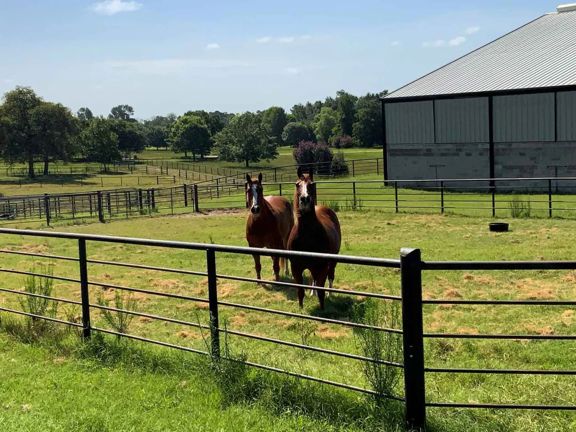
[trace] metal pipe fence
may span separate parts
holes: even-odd
[[[445,179],[431,180],[320,180],[316,182],[319,203],[330,206],[336,210],[375,210],[398,213],[447,214],[490,217],[503,217],[576,218],[576,177],[560,178]],[[243,208],[246,203],[244,179],[232,183],[196,183],[168,187],[126,188],[76,193],[0,197],[0,221],[9,222],[40,220],[49,225],[57,221],[68,221],[97,219],[103,222],[116,219],[159,214],[172,214],[209,210]],[[281,195],[291,199],[294,191],[294,182],[264,183],[264,190],[266,195]]]
[[[10,229],[0,229],[0,234],[55,239],[77,243],[77,256],[66,256],[9,249],[0,249],[0,254],[46,258],[57,262],[61,260],[76,266],[78,278],[22,271],[2,266],[2,272],[16,274],[31,274],[76,286],[80,300],[27,293],[19,290],[3,288],[0,292],[10,296],[38,296],[51,301],[66,303],[81,309],[81,323],[62,319],[56,316],[43,316],[12,308],[5,301],[0,311],[22,315],[36,319],[43,319],[79,328],[84,338],[90,338],[94,331],[218,358],[223,357],[222,338],[228,335],[291,349],[314,352],[334,358],[363,362],[376,363],[403,370],[404,382],[394,394],[383,395],[353,383],[339,381],[247,359],[244,363],[250,366],[366,394],[389,398],[404,403],[406,423],[411,429],[422,430],[426,424],[426,412],[428,408],[501,409],[521,409],[575,411],[576,405],[554,403],[544,404],[530,404],[519,397],[518,403],[493,403],[441,400],[432,400],[426,389],[426,377],[433,374],[466,374],[576,376],[576,370],[545,368],[458,368],[427,365],[424,354],[427,340],[463,338],[478,340],[535,340],[555,342],[576,339],[573,334],[555,335],[511,334],[504,329],[501,333],[471,334],[424,331],[424,323],[432,307],[442,305],[479,305],[478,301],[463,299],[428,299],[421,279],[425,272],[475,270],[499,271],[504,270],[524,271],[528,270],[555,271],[561,269],[576,270],[576,261],[486,262],[423,261],[419,249],[401,249],[400,259],[385,259],[206,244],[94,235]],[[344,264],[399,270],[401,296],[383,294],[383,286],[377,287],[376,292],[367,292],[325,288],[325,291],[342,296],[374,297],[401,305],[401,328],[387,328],[344,319],[338,319],[229,301],[220,297],[221,281],[232,279],[257,283],[276,283],[224,274],[218,269],[217,258],[253,255],[329,259]],[[355,327],[394,334],[401,338],[403,343],[402,362],[371,358],[366,355],[286,340],[275,335],[266,335],[237,330],[220,324],[219,317],[222,310],[238,309],[291,319],[310,320],[332,325]],[[104,310],[208,331],[209,336],[207,350],[163,340],[103,327],[98,324],[96,313]],[[208,289],[200,296],[119,285],[95,279],[97,268],[104,266],[128,267],[137,270],[165,272],[200,277],[206,280]],[[94,287],[141,293],[157,297],[207,306],[208,315],[203,322],[196,322],[172,316],[114,307],[94,301]],[[194,264],[201,263],[202,271],[174,268],[167,268],[120,261],[108,261],[92,258],[87,246],[92,250],[98,245],[117,244],[165,249],[163,253],[196,252],[189,260]],[[542,307],[553,308],[559,305],[574,305],[576,301],[507,301],[494,299],[480,303],[494,307],[510,306],[527,307],[537,304]],[[282,287],[295,289],[300,286],[284,281]],[[511,361],[514,353],[506,358]]]

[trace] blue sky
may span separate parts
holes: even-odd
[[[114,104],[131,104],[139,119],[172,112],[179,114],[192,108],[236,112],[263,109],[275,104],[289,109],[295,103],[323,99],[341,89],[357,94],[394,89],[545,13],[554,11],[558,1],[540,0],[430,1],[316,0],[281,2],[269,0],[222,1],[172,0],[0,0],[0,95],[18,85],[32,86],[44,99],[63,103],[74,111],[85,105],[98,114],[106,114]]]

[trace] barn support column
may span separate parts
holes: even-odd
[[[388,172],[387,142],[386,129],[385,103],[382,99],[381,103],[382,117],[383,139],[382,137],[383,145],[383,179],[385,183],[389,179]]]
[[[495,186],[495,183],[493,179],[495,178],[495,157],[494,134],[494,127],[493,104],[493,96],[489,96],[488,101],[488,111],[489,133],[489,169],[490,187],[492,190]]]

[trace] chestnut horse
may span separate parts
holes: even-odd
[[[256,180],[246,174],[246,207],[250,209],[246,224],[246,238],[250,247],[280,249],[284,251],[287,247],[288,237],[294,224],[294,220],[291,203],[285,198],[280,196],[263,196],[262,175],[261,172]],[[288,273],[288,264],[286,259],[272,256],[273,268],[276,282],[280,280],[280,261],[284,264],[286,273]],[[261,279],[261,270],[260,255],[253,255],[257,279]]]
[[[339,222],[335,212],[328,207],[316,205],[316,191],[313,179],[313,172],[303,173],[301,168],[298,168],[298,178],[294,199],[294,205],[296,217],[296,222],[290,234],[288,245],[289,250],[335,254],[339,253],[341,242],[341,231]],[[297,284],[303,284],[303,273],[307,268],[312,273],[313,286],[323,288],[327,277],[331,289],[333,284],[336,262],[324,259],[290,257],[292,274]],[[317,293],[321,309],[324,308],[325,291],[317,288]],[[303,307],[304,288],[298,287],[299,306]]]

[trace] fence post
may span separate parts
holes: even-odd
[[[112,218],[112,210],[111,197],[111,193],[109,192],[107,193],[106,194],[106,201],[109,217]]]
[[[354,181],[352,182],[353,192],[353,210],[356,210],[357,203],[356,194],[356,182]]]
[[[198,213],[199,211],[198,192],[198,187],[195,183],[193,186],[193,196],[194,212]]]
[[[492,211],[492,217],[495,217],[496,215],[496,206],[495,201],[496,189],[495,185],[491,185],[493,186],[490,186],[491,192]]]
[[[279,183],[279,195],[282,196],[282,183]]]
[[[183,190],[184,202],[184,206],[187,207],[188,205],[188,189],[186,184],[183,184]]]
[[[394,181],[394,185],[395,201],[395,212],[397,213],[399,212],[399,208],[398,191],[398,182],[396,181]]]
[[[352,177],[355,177],[355,162],[356,161],[352,160]]]
[[[80,282],[82,310],[82,323],[83,327],[82,334],[84,339],[89,339],[91,335],[90,310],[87,265],[86,243],[85,239],[78,239],[79,257]]]
[[[405,417],[407,425],[410,430],[424,430],[426,421],[425,390],[424,352],[423,333],[422,288],[422,280],[421,276],[422,268],[421,254],[419,249],[402,248],[401,253],[401,279],[402,301],[403,345],[404,367],[405,401],[406,408]]]
[[[138,189],[138,201],[139,211],[142,212],[143,210],[143,198],[142,189]]]
[[[216,178],[216,197],[218,198],[220,197],[219,188],[219,178]]]
[[[210,320],[211,338],[211,353],[213,358],[219,359],[220,355],[219,326],[218,319],[217,279],[216,272],[216,266],[215,253],[213,249],[207,249],[207,263],[208,285]]]
[[[156,209],[155,200],[155,190],[153,187],[150,191],[151,201],[152,210],[154,210]]]
[[[49,226],[50,224],[51,219],[50,210],[50,203],[48,194],[44,194],[44,207],[47,225]]]
[[[100,222],[103,223],[105,222],[104,215],[102,197],[102,193],[101,191],[97,191],[97,207],[98,217]]]
[[[552,180],[550,179],[548,179],[548,209],[549,217],[552,218]]]
[[[441,202],[441,214],[444,214],[445,209],[444,206],[444,183],[442,180],[440,183]]]

